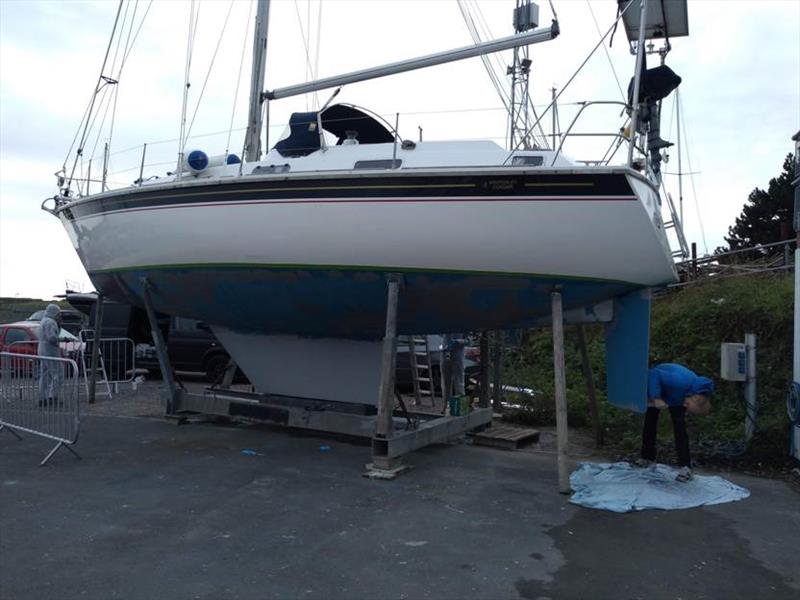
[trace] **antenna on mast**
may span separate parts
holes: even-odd
[[[509,109],[509,139],[510,149],[521,147],[528,150],[536,145],[532,142],[529,130],[529,75],[532,62],[529,57],[529,51],[528,46],[514,48],[514,57],[513,64],[507,68],[507,75],[511,75],[511,99]],[[517,0],[513,15],[513,20],[515,35],[538,27],[539,11],[538,5],[530,0]]]

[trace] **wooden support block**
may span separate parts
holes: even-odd
[[[496,425],[484,431],[474,434],[473,439],[473,444],[500,448],[510,450],[515,450],[534,443],[538,443],[540,436],[540,432],[535,429],[515,427],[502,424]]]

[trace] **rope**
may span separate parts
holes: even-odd
[[[226,144],[225,154],[228,153],[230,146],[230,140],[233,129],[233,125],[241,80],[241,76],[244,63],[247,43],[248,39],[246,35],[242,35],[243,41],[239,68],[237,77],[237,81],[235,90],[231,116]],[[247,18],[245,31],[249,31],[252,17],[252,8],[254,3],[250,2],[249,5],[248,18]]]

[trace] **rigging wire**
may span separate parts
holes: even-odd
[[[618,22],[633,3],[631,1],[624,9],[620,11],[614,23],[601,38],[598,42],[569,79],[566,84],[562,86],[560,90],[553,100],[539,117],[533,127],[539,124],[546,115],[556,104],[559,98],[574,80],[583,68],[588,62],[600,46],[604,44],[604,40],[612,31]],[[512,151],[518,149],[514,148]],[[511,154],[508,155],[510,159]]]
[[[318,0],[317,28],[315,44],[315,56],[314,71],[313,75],[315,79],[318,78],[320,58],[321,36],[322,12],[323,0]],[[317,92],[314,92],[315,102],[315,108],[319,110],[319,100]]]
[[[699,226],[705,254],[708,254],[708,249],[704,226],[702,218],[698,199],[695,186],[694,175],[694,171],[692,167],[689,149],[689,141],[686,132],[686,119],[683,110],[683,106],[682,99],[678,96],[676,100],[678,104],[677,108],[684,116],[681,125],[686,154],[687,165],[689,169],[690,182]]]
[[[313,77],[313,71],[311,63],[309,47],[309,39],[307,38],[305,29],[303,25],[302,18],[299,7],[298,0],[294,0],[294,4],[297,16],[305,52],[306,63],[305,65],[307,81],[309,81],[309,77]],[[305,94],[306,109],[308,112],[309,106],[308,100],[309,100],[308,94]],[[316,92],[314,92],[315,101],[318,105],[318,98]]]
[[[135,0],[134,9],[131,18],[127,36],[121,59],[119,68],[116,79],[117,83],[114,88],[113,93],[113,107],[112,111],[108,137],[110,149],[111,139],[112,141],[115,122],[116,112],[120,86],[119,83],[125,62],[125,57],[128,53],[130,45],[131,37],[138,7],[139,0]]]
[[[493,66],[486,54],[480,56],[491,81],[502,101],[506,111],[510,110],[508,107],[509,101],[508,96],[506,91],[500,83]],[[466,4],[463,0],[457,0],[457,4],[475,45],[480,42],[481,38],[478,32],[472,16]]]
[[[235,0],[231,0],[215,49],[211,59],[209,67],[196,103],[195,109],[188,129],[186,133],[186,142],[189,138],[208,82],[223,38],[225,33],[234,4]]]
[[[191,0],[190,7],[186,60],[185,67],[184,88],[182,106],[179,140],[177,173],[179,179],[182,169],[182,165],[184,152],[185,138],[186,117],[190,84],[190,79],[191,62],[195,35],[199,18],[199,14],[195,18],[195,0]]]
[[[140,21],[139,25],[135,34],[134,35],[130,45],[126,52],[123,56],[123,64],[127,61],[129,55],[140,33],[145,20],[146,19],[153,4],[153,0],[150,0],[146,9]]]
[[[110,103],[113,102],[113,106],[109,136],[109,143],[113,136],[113,132],[115,120],[117,96],[122,72],[135,42],[152,5],[152,0],[150,0],[148,7],[139,23],[136,34],[131,39],[131,34],[133,29],[136,11],[134,10],[133,17],[130,22],[126,43],[118,70],[115,79],[117,81],[116,86],[103,111],[103,117],[100,123],[90,155],[92,159],[96,158],[96,152],[103,130],[107,116]],[[94,130],[94,124],[98,115],[106,100],[105,92],[98,106],[98,110],[89,128],[90,132]],[[121,35],[124,35],[124,22],[122,27],[120,27]],[[110,157],[117,153],[111,153],[108,156]],[[104,87],[106,93],[109,86]]]
[[[73,177],[79,158],[83,153],[89,122],[89,116],[91,115],[99,89],[103,80],[103,76],[114,37],[122,8],[123,0],[120,0],[115,18],[114,24],[102,65],[98,81],[87,111],[87,117],[84,128],[70,175],[66,186],[68,190],[72,181]],[[70,154],[68,154],[64,162],[65,167]]]
[[[117,38],[114,52],[111,65],[109,71],[112,75],[115,71],[117,58],[119,54],[119,49],[123,38],[129,10],[130,5],[130,1],[125,3],[125,10],[123,14],[122,22],[119,28],[120,34]]]
[[[493,35],[479,3],[478,0],[473,0],[473,3],[477,12],[478,22],[482,29],[483,33],[485,39],[493,39]],[[497,72],[502,73],[506,72],[506,63],[501,59],[502,53],[493,53],[489,56],[495,61]]]
[[[504,83],[504,77],[507,73],[508,65],[503,53],[492,53],[488,55],[491,61],[494,61],[496,73],[500,74],[499,80]],[[478,22],[483,32],[484,39],[494,39],[494,36],[482,10],[481,6],[477,0],[472,0],[474,6],[477,12]],[[510,104],[511,93],[505,92]],[[513,61],[513,51],[512,53],[512,63]]]
[[[126,10],[123,16],[122,24],[119,29],[120,33],[114,55],[110,71],[114,83],[107,86],[105,90],[108,90],[110,85],[114,85],[113,89],[108,96],[104,94],[98,109],[98,114],[101,107],[105,104],[103,111],[103,116],[98,127],[91,155],[94,156],[103,133],[109,110],[113,106],[110,131],[107,139],[110,147],[115,117],[120,78],[124,64],[123,56],[127,50],[134,21],[137,6],[134,7],[133,15],[130,22],[128,22],[128,10],[130,6],[130,0],[126,5]],[[122,39],[125,35],[125,29],[127,25],[128,33],[124,50],[122,56],[118,55]],[[120,64],[116,74],[114,71],[118,56],[120,59]]]
[[[248,39],[246,35],[242,35],[243,41],[239,68],[237,77],[237,81],[235,90],[230,122],[228,132],[225,149],[225,154],[227,155],[229,151],[231,138],[236,110],[243,66],[244,65],[246,48]],[[252,12],[253,4],[252,1],[249,5],[248,17],[246,23],[245,31],[249,31],[252,17]]]
[[[96,131],[95,139],[90,156],[92,160],[96,158],[95,154],[103,131],[108,114],[109,106],[113,103],[111,123],[109,134],[109,143],[113,136],[118,90],[123,68],[139,34],[152,4],[151,0],[146,11],[140,19],[136,34],[132,34],[138,8],[138,0],[136,0],[137,4],[134,9],[129,22],[128,18],[130,1],[126,6],[126,10],[123,16],[122,23],[117,26],[120,33],[112,62],[112,66],[109,71],[113,77],[102,77],[104,83],[102,92],[99,98],[99,102],[95,102],[97,110],[93,115],[84,115],[84,118],[88,118],[88,127],[86,133],[86,142],[94,130],[99,116],[103,114],[99,127]],[[122,55],[119,54],[120,43],[125,34],[126,25],[128,29],[127,37]],[[109,86],[116,86],[110,97],[108,94]],[[115,74],[114,69],[118,58],[122,58]],[[70,151],[74,145],[74,139]]]
[[[612,71],[623,102],[627,102],[627,98],[623,90],[616,70],[608,50],[604,43],[602,45]],[[598,34],[602,36],[602,32],[590,2],[590,0],[585,0],[588,7]],[[552,7],[552,1],[551,3],[551,9]]]
[[[522,139],[531,138],[535,146],[545,148],[549,147],[547,134],[545,133],[539,120],[539,116],[530,94],[527,94],[527,104],[538,124],[539,138],[535,132],[536,126],[528,128]],[[487,39],[493,39],[493,35],[482,10],[477,0],[472,0],[478,14],[478,19]],[[495,67],[499,73],[507,73],[507,67],[501,59],[501,54],[494,53],[488,56],[495,61]],[[557,15],[551,1],[550,5],[554,20],[557,20]],[[514,126],[510,121],[507,124],[507,135],[508,137],[510,128]],[[511,103],[510,96],[506,92],[506,96],[509,106]]]

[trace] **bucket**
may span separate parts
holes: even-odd
[[[470,413],[470,399],[466,396],[453,396],[448,399],[449,407],[451,416],[464,416]]]

